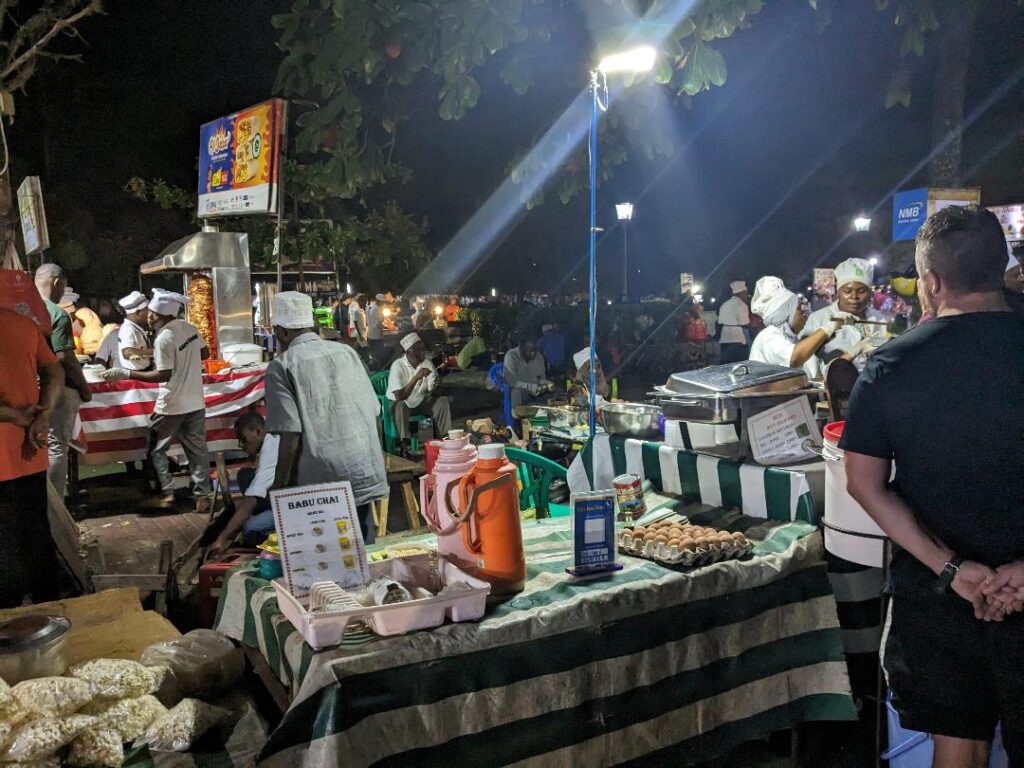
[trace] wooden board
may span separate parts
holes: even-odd
[[[79,597],[0,611],[0,622],[20,615],[42,613],[67,617],[72,622],[68,643],[70,663],[101,657],[137,659],[143,650],[151,644],[179,636],[177,629],[167,619],[152,611],[143,611],[137,588],[125,588],[106,591]]]
[[[160,545],[163,540],[171,540],[173,547],[173,558],[181,554],[195,538],[201,534],[210,518],[206,513],[183,512],[161,515],[150,515],[131,513],[92,518],[79,524],[81,528],[88,530],[95,540],[102,559],[102,574],[155,574],[159,572]]]

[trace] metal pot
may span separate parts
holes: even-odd
[[[67,641],[71,623],[66,617],[31,614],[12,619],[0,625],[0,676],[8,683],[13,685],[20,681],[38,677],[62,675],[67,667]]]
[[[707,367],[702,369],[672,374],[664,387],[668,394],[701,395],[720,394],[743,395],[772,392],[788,392],[806,387],[807,377],[803,370],[753,361],[745,361],[739,363]]]
[[[655,405],[636,403],[607,403],[601,407],[601,423],[608,434],[625,435],[636,437],[649,437],[658,432],[659,422],[662,415],[662,409]]]
[[[570,429],[581,426],[587,423],[588,417],[588,409],[569,406],[559,406],[555,407],[544,407],[541,409],[547,412],[549,427],[556,429]]]

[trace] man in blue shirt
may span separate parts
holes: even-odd
[[[542,328],[543,333],[537,344],[538,348],[547,364],[549,375],[560,375],[564,374],[566,362],[566,339],[557,324],[544,324]]]

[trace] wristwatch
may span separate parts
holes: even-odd
[[[945,565],[943,569],[938,576],[934,585],[934,589],[937,594],[945,594],[948,590],[951,584],[965,559],[963,556],[954,555]]]

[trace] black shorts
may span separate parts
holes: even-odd
[[[892,619],[885,651],[885,665],[893,695],[893,702],[904,728],[957,738],[988,741],[992,739],[997,721],[1001,722],[1002,738],[1012,765],[1024,765],[1024,614],[1015,614],[1001,622],[986,622],[975,619],[971,605],[953,593],[943,597],[929,596],[919,601],[895,596],[892,606]]]

